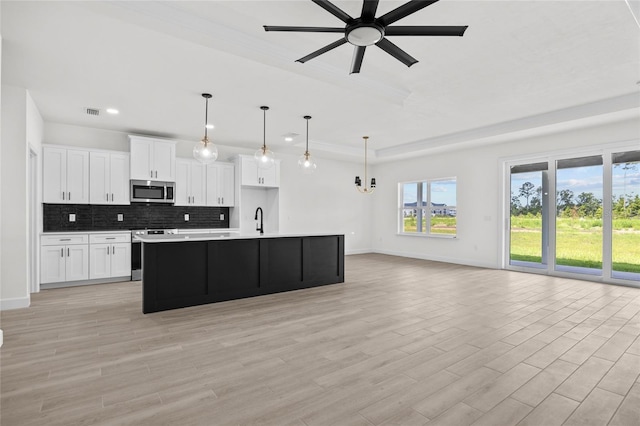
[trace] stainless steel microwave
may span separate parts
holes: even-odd
[[[175,203],[175,183],[173,182],[145,181],[147,180],[130,180],[130,201],[133,202],[158,203]]]

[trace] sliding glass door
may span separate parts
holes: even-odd
[[[510,269],[538,271],[550,274],[588,276],[610,282],[629,282],[635,285],[640,284],[640,150],[603,151],[595,155],[568,157],[549,157],[543,160],[507,163],[509,224],[506,239],[506,263]]]

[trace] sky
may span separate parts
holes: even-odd
[[[456,188],[457,184],[455,180],[444,180],[440,181],[431,181],[431,201],[440,204],[444,203],[448,206],[456,206]],[[409,203],[416,202],[417,198],[417,183],[406,183],[402,186],[404,187],[404,203]]]

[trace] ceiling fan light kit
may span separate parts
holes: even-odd
[[[468,26],[389,26],[397,21],[426,7],[439,0],[412,0],[379,17],[375,18],[379,0],[364,0],[360,18],[354,18],[327,0],[312,0],[312,1],[345,23],[345,28],[335,27],[274,26],[264,25],[265,31],[296,32],[316,32],[343,33],[342,38],[295,61],[303,63],[338,47],[348,42],[355,46],[350,70],[351,74],[360,72],[366,47],[375,45],[409,67],[419,61],[387,39],[388,36],[463,36]]]

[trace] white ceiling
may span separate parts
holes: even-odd
[[[393,158],[436,147],[443,149],[473,140],[608,113],[638,113],[640,69],[640,30],[625,0],[577,1],[472,1],[442,0],[396,23],[400,25],[469,25],[464,37],[399,37],[389,38],[420,62],[408,68],[375,46],[367,48],[361,74],[348,75],[353,48],[349,43],[304,64],[293,61],[339,38],[339,34],[264,32],[262,25],[341,26],[342,22],[309,0],[269,1],[232,1],[126,2],[60,2],[2,1],[2,83],[28,88],[46,121],[191,140],[201,139],[204,120],[203,92],[211,92],[210,119],[217,127],[210,133],[217,144],[255,148],[262,143],[262,113],[258,106],[267,105],[267,142],[275,150],[288,150],[282,136],[291,132],[300,134],[293,144],[304,144],[305,115],[310,115],[310,151],[362,155],[362,135],[370,135],[370,146],[380,158]],[[337,1],[333,2],[352,16],[360,16],[362,1]],[[406,2],[380,0],[378,16]],[[104,110],[99,118],[85,115],[85,106]],[[113,117],[104,113],[105,107],[119,108],[120,114]]]

